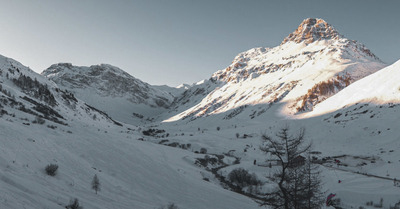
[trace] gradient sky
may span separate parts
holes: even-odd
[[[0,13],[0,54],[15,59],[39,73],[54,63],[67,62],[81,66],[87,66],[104,63],[119,67],[135,77],[151,84],[176,86],[182,83],[190,84],[208,78],[215,72],[228,66],[238,53],[256,47],[275,47],[305,19],[309,17],[322,18],[332,25],[347,38],[360,41],[385,62],[390,64],[400,59],[400,1],[357,0],[295,0],[291,1],[279,0],[157,0],[29,0],[1,0]]]

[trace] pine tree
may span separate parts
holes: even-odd
[[[98,178],[96,174],[95,174],[92,181],[92,189],[94,189],[97,195],[97,192],[101,190],[100,187],[100,183]]]

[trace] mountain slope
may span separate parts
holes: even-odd
[[[180,108],[179,113],[164,121],[176,121],[182,119],[188,119],[193,120],[197,118],[215,114],[222,114],[224,118],[231,118],[240,113],[246,108],[256,105],[261,105],[260,109],[255,110],[255,115],[261,115],[276,103],[285,103],[283,114],[290,115],[312,110],[315,105],[344,88],[355,81],[377,71],[385,66],[374,54],[363,45],[355,41],[349,40],[340,35],[334,28],[321,19],[314,19],[310,18],[303,21],[298,28],[283,41],[281,45],[273,48],[255,48],[239,54],[228,67],[213,74],[207,82],[208,86],[216,86],[212,91],[202,90],[208,94],[192,103],[189,109]],[[186,94],[190,93],[190,88]]]
[[[42,72],[42,75],[55,82],[61,88],[73,92],[79,98],[91,105],[106,112],[114,118],[120,121],[133,124],[139,124],[143,122],[148,121],[167,109],[173,101],[175,94],[179,94],[183,90],[161,86],[154,87],[137,79],[120,69],[113,66],[104,64],[85,67],[74,66],[68,63],[60,63],[51,66]]]
[[[370,104],[380,106],[378,105],[393,103],[400,103],[400,86],[398,79],[400,76],[400,61],[397,62],[387,67],[352,84],[337,94],[317,105],[313,111],[304,115],[310,116],[323,114],[338,110],[360,103],[361,104]]]
[[[96,109],[78,99],[70,92],[59,89],[55,83],[34,72],[16,61],[6,57],[0,56],[0,103],[1,115],[10,118],[22,118],[23,120],[18,122],[28,126],[32,123],[38,123],[43,124],[47,121],[49,127],[62,126],[68,126],[74,119],[85,120],[89,120],[94,123],[101,123],[121,125],[103,112]]]

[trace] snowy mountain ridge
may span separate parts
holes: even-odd
[[[152,86],[134,77],[117,67],[107,64],[95,65],[88,67],[84,67],[74,66],[69,63],[59,63],[51,66],[42,72],[42,75],[55,82],[63,89],[73,92],[78,98],[82,98],[87,103],[106,112],[117,120],[133,124],[138,124],[157,116],[161,112],[166,111],[174,100],[175,96],[181,93],[184,89],[173,88],[165,86]]]
[[[246,108],[256,105],[264,106],[253,114],[259,116],[269,109],[271,105],[282,102],[286,104],[283,111],[285,115],[292,115],[313,110],[314,106],[357,80],[377,71],[385,66],[370,50],[358,42],[346,39],[327,23],[321,19],[308,18],[302,22],[295,31],[285,38],[281,45],[273,48],[258,47],[238,54],[227,68],[214,73],[209,80],[205,80],[192,85],[182,85],[177,88],[157,86],[152,86],[137,79],[118,68],[110,65],[97,65],[89,67],[79,67],[63,63],[53,65],[45,70],[42,74],[58,84],[61,88],[67,89],[93,106],[106,112],[115,119],[132,124],[138,124],[154,120],[175,121],[182,119],[192,120],[214,114],[225,114],[224,118],[232,118],[232,111],[238,114]]]
[[[159,107],[165,107],[172,100],[173,96],[167,92],[152,88],[150,85],[139,80],[117,67],[107,64],[95,65],[88,67],[82,67],[74,66],[70,63],[59,63],[51,66],[42,72],[42,75],[52,80],[58,81],[59,83],[72,89],[91,88],[96,89],[101,96],[109,96],[113,97],[124,96],[127,94],[132,102],[143,103]],[[159,97],[159,100],[155,99]]]

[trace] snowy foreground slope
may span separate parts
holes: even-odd
[[[1,140],[0,165],[0,208],[16,209],[27,208],[63,208],[73,198],[78,198],[81,204],[85,209],[112,208],[130,209],[135,208],[158,208],[173,202],[181,208],[258,208],[256,203],[250,199],[222,188],[218,186],[202,180],[202,170],[193,164],[194,153],[186,151],[178,152],[173,148],[136,140],[132,133],[126,133],[127,129],[117,126],[110,128],[104,124],[98,123],[76,122],[67,127],[50,130],[42,125],[24,126],[17,120],[10,122],[6,121],[7,117],[1,118],[0,135]],[[54,178],[45,174],[44,167],[52,162],[59,165],[58,173]],[[95,173],[101,182],[101,191],[96,195],[90,184]]]

